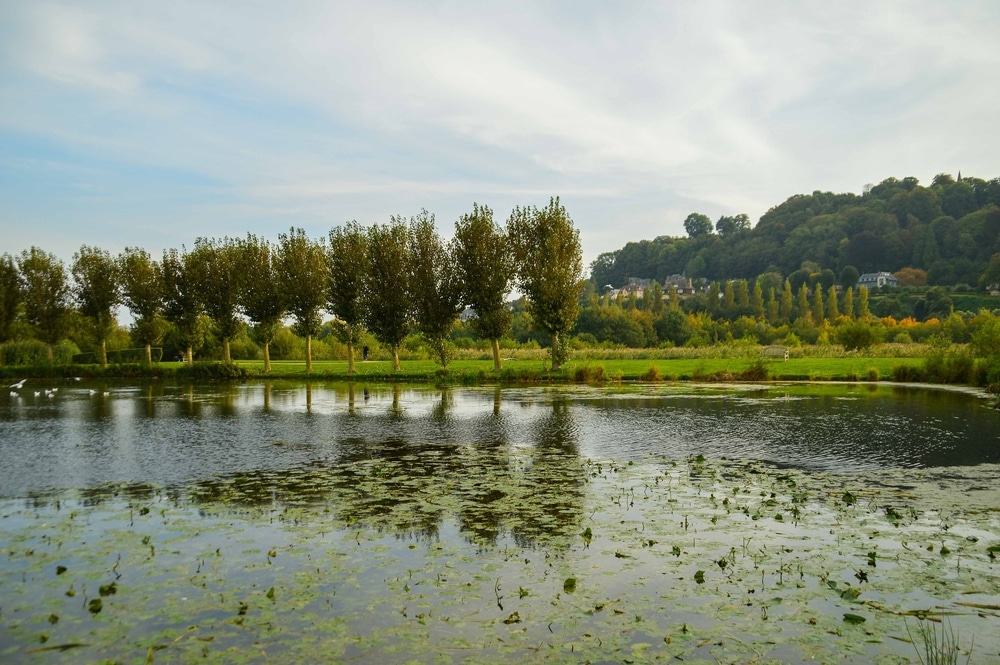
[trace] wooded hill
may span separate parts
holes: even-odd
[[[694,212],[684,221],[688,237],[663,236],[626,244],[622,249],[601,254],[591,265],[591,278],[597,286],[621,287],[632,277],[663,281],[668,275],[686,273],[687,277],[712,280],[751,279],[770,271],[785,277],[802,268],[812,274],[828,268],[839,276],[849,266],[861,273],[881,271],[898,272],[906,267],[925,272],[927,285],[977,285],[993,254],[1000,253],[1000,178],[989,179],[938,174],[928,187],[921,186],[916,177],[889,178],[873,186],[866,186],[863,194],[820,192],[792,196],[763,215],[752,229],[746,215],[723,217],[713,225],[707,216]]]

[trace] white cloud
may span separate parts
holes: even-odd
[[[819,189],[859,191],[866,182],[912,174],[925,180],[945,169],[994,178],[1000,137],[993,129],[1000,92],[992,85],[1000,56],[993,34],[1000,8],[979,2],[837,3],[710,2],[611,5],[585,2],[509,3],[488,6],[445,3],[127,3],[96,0],[86,3],[41,2],[0,7],[0,146],[11,156],[0,167],[31,179],[20,160],[35,157],[87,175],[52,184],[44,207],[21,196],[17,215],[35,215],[40,225],[59,200],[99,230],[102,218],[136,214],[129,190],[138,190],[205,231],[301,217],[318,223],[429,207],[445,225],[470,202],[495,203],[544,203],[549,194],[561,194],[581,228],[591,256],[634,239],[681,232],[686,212],[760,214],[789,195]],[[71,197],[102,192],[101,207]]]

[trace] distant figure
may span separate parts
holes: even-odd
[[[369,357],[369,346],[364,344],[363,349],[363,361],[368,361]]]

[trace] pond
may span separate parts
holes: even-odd
[[[916,662],[934,644],[971,653],[973,663],[1000,661],[1000,413],[976,393],[874,384],[705,385],[655,384],[603,387],[457,388],[276,382],[232,386],[100,385],[71,381],[30,387],[0,400],[0,661],[6,662],[408,662],[657,662]]]

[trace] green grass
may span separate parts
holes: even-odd
[[[683,358],[679,359],[593,359],[568,361],[558,372],[548,372],[543,360],[507,360],[501,373],[494,372],[492,360],[454,360],[445,371],[432,361],[424,360],[401,361],[401,371],[393,373],[390,361],[357,362],[354,376],[347,374],[347,361],[314,361],[312,375],[323,378],[404,381],[469,383],[558,381],[562,382],[623,381],[660,380],[726,379],[728,374],[734,379],[761,363],[758,359],[742,358]],[[770,360],[762,363],[770,380],[832,380],[837,381],[891,379],[893,366],[900,365],[920,366],[923,361],[917,358],[849,358],[793,358],[788,361]],[[272,361],[271,376],[303,378],[307,376],[304,361]],[[263,375],[263,364],[259,361],[238,361],[239,365],[255,375]]]
[[[794,357],[787,361],[776,359],[761,360],[754,355],[746,354],[741,357],[727,357],[716,350],[703,356],[687,355],[680,357],[644,357],[640,354],[623,354],[612,351],[603,358],[594,350],[579,354],[556,372],[549,371],[542,352],[505,359],[502,372],[494,372],[492,360],[483,358],[462,358],[452,361],[446,370],[431,360],[402,360],[400,372],[393,372],[390,360],[356,362],[356,373],[348,374],[346,360],[314,360],[312,374],[307,374],[304,360],[272,361],[270,374],[264,374],[262,361],[239,361],[228,367],[216,361],[198,361],[192,369],[180,362],[163,362],[152,365],[112,365],[105,369],[92,365],[77,365],[38,367],[0,367],[0,377],[15,379],[26,377],[157,378],[199,381],[210,380],[236,380],[267,377],[300,379],[312,376],[320,379],[462,384],[569,382],[596,383],[627,381],[726,380],[787,380],[854,381],[891,380],[895,366],[922,367],[924,360],[918,357]]]

